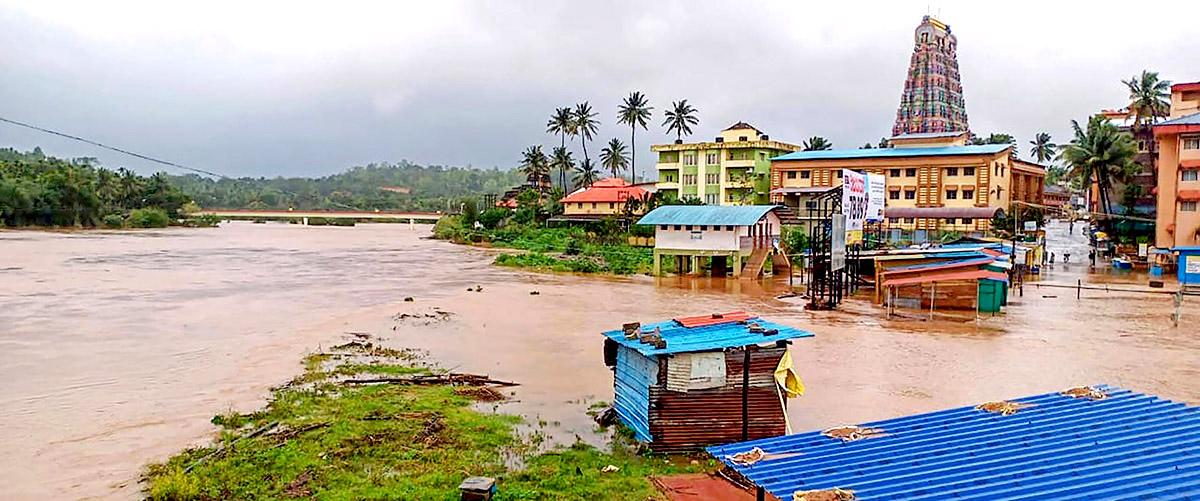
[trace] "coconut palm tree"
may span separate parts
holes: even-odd
[[[1160,80],[1158,73],[1143,70],[1140,75],[1136,75],[1127,81],[1122,81],[1127,87],[1129,91],[1130,107],[1130,112],[1135,115],[1135,125],[1153,124],[1157,118],[1168,116],[1170,105],[1170,90],[1171,82],[1166,80]]]
[[[560,183],[560,187],[564,192],[566,189],[566,179],[567,173],[573,170],[575,165],[571,152],[564,147],[555,147],[551,155],[550,164],[551,168],[559,172]]]
[[[1043,163],[1053,158],[1059,146],[1052,142],[1050,133],[1042,132],[1035,135],[1035,140],[1031,141],[1030,155],[1037,159],[1038,163]]]
[[[589,159],[586,146],[588,141],[592,140],[600,123],[596,118],[597,114],[592,109],[587,101],[576,105],[574,112],[574,124],[575,134],[580,136],[585,160]]]
[[[662,125],[667,126],[668,133],[674,131],[677,135],[677,143],[682,142],[682,136],[692,134],[691,126],[697,125],[700,121],[696,115],[699,111],[693,107],[685,99],[680,101],[672,103],[672,108],[664,113],[665,119]]]
[[[803,142],[803,151],[813,151],[828,150],[832,148],[832,143],[820,136],[814,136]]]
[[[556,108],[554,113],[547,123],[547,133],[560,135],[560,146],[565,148],[566,139],[568,135],[574,135],[573,131],[575,126],[574,116],[570,107],[564,107],[562,108]]]
[[[653,107],[649,106],[648,100],[641,92],[635,91],[624,99],[618,110],[618,122],[631,126],[631,178],[631,182],[637,183],[636,168],[636,144],[635,137],[636,129],[639,125],[643,130],[647,130],[647,122],[651,118]]]
[[[1070,170],[1070,174],[1079,178],[1084,186],[1090,186],[1094,180],[1098,187],[1101,209],[1104,214],[1112,214],[1110,191],[1114,183],[1126,180],[1130,177],[1135,166],[1133,159],[1137,150],[1131,136],[1127,133],[1119,132],[1116,126],[1100,115],[1090,118],[1085,130],[1076,121],[1072,121],[1074,139],[1063,148],[1060,156]]]
[[[626,156],[627,147],[617,138],[612,138],[602,151],[600,156],[602,166],[612,174],[612,177],[617,177],[629,166],[629,160]]]
[[[530,184],[539,187],[549,184],[549,162],[540,145],[535,145],[527,148],[522,154],[523,158],[520,168],[521,172],[525,173]]]
[[[595,167],[589,159],[585,159],[576,167],[575,188],[590,187],[597,180],[599,173]]]

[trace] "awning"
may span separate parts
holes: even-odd
[[[941,219],[950,218],[990,219],[999,212],[1003,212],[1002,208],[986,207],[901,207],[892,208],[885,208],[885,216],[889,218],[937,218]]]
[[[1179,190],[1177,196],[1178,200],[1183,201],[1200,201],[1200,190]]]
[[[1179,164],[1179,168],[1184,169],[1200,169],[1200,160],[1182,160]]]
[[[1003,273],[981,269],[975,270],[955,270],[930,273],[924,273],[911,276],[906,276],[895,278],[884,278],[883,286],[898,286],[914,284],[958,280],[968,280],[977,279],[992,280],[1006,282],[1008,281],[1007,275]]]

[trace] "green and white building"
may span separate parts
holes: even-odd
[[[709,205],[752,205],[769,203],[769,190],[770,158],[799,150],[799,146],[772,140],[758,129],[744,122],[739,122],[724,130],[712,142],[662,144],[650,146],[659,155],[656,167],[658,175],[657,191],[682,199],[695,198]]]

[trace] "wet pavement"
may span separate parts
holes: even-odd
[[[1108,383],[1191,402],[1200,402],[1200,300],[1190,297],[1180,327],[1172,327],[1170,296],[1084,291],[1079,301],[1071,291],[1029,287],[1000,315],[975,321],[884,320],[880,308],[853,298],[835,312],[804,312],[801,298],[775,299],[788,288],[784,278],[765,283],[705,278],[598,277],[513,271],[490,266],[492,252],[421,239],[428,226],[366,225],[350,228],[233,224],[210,230],[170,230],[130,233],[0,232],[0,426],[6,428],[0,446],[15,453],[0,457],[0,479],[11,498],[70,497],[136,497],[139,467],[210,436],[209,417],[230,408],[248,410],[260,405],[269,388],[299,371],[299,357],[353,330],[384,336],[386,345],[425,348],[443,367],[521,382],[512,401],[496,408],[528,416],[528,428],[558,443],[605,440],[585,413],[594,402],[611,400],[611,373],[603,364],[600,333],[632,320],[651,321],[678,316],[743,309],[814,332],[816,337],[796,340],[792,352],[809,392],[788,406],[793,428],[800,431],[1050,391],[1083,384]],[[1146,284],[1144,274],[1089,274],[1072,249],[1072,264],[1047,269],[1039,280],[1056,283],[1095,282]],[[1052,225],[1049,248],[1087,249],[1077,227],[1073,236]],[[446,321],[416,322],[395,315],[435,306],[454,313]]]

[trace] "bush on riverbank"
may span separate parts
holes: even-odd
[[[127,226],[135,228],[166,228],[172,220],[166,211],[156,208],[141,208],[132,210],[126,220]]]
[[[410,354],[362,343],[350,343],[357,352],[314,355],[307,359],[308,370],[291,383],[275,390],[270,405],[250,414],[231,413],[213,419],[223,428],[216,445],[185,450],[165,462],[147,467],[147,495],[152,499],[271,499],[301,497],[340,499],[457,499],[457,484],[468,475],[484,475],[499,478],[497,500],[534,499],[644,499],[658,497],[648,476],[702,470],[704,466],[664,461],[664,457],[638,455],[619,433],[610,454],[581,443],[541,454],[533,452],[535,444],[521,440],[515,429],[521,418],[474,410],[464,388],[445,385],[343,385],[335,377],[355,374],[392,376],[431,372],[407,358]],[[378,362],[367,364],[328,365],[360,354]],[[519,456],[525,467],[510,471],[501,458]],[[600,470],[611,463],[620,470],[604,474]]]

